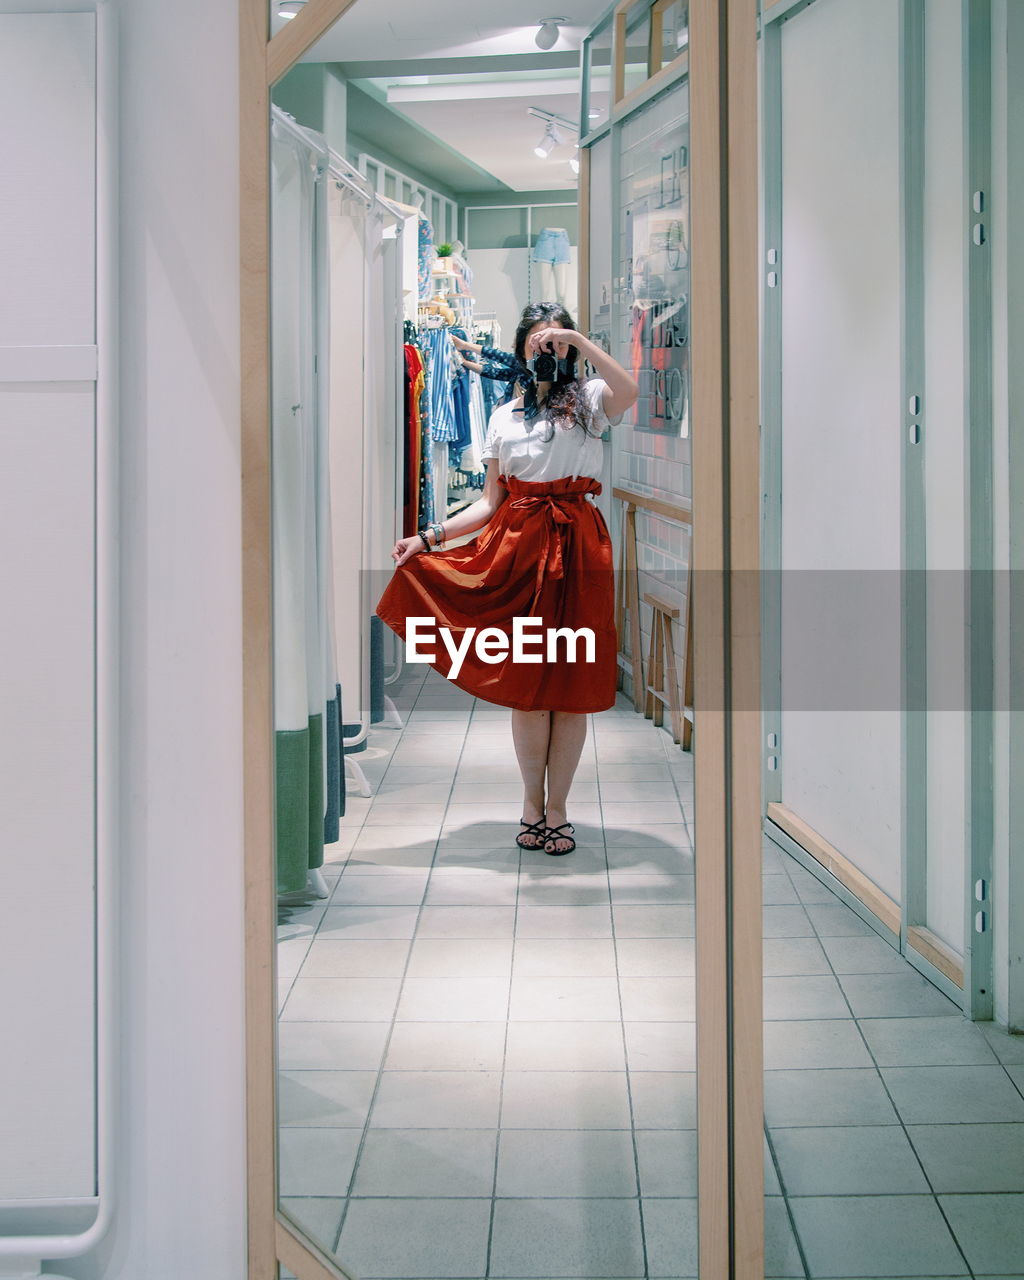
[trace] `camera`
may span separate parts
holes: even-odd
[[[540,352],[529,361],[527,366],[538,382],[554,382],[567,380],[570,375],[568,360],[558,358],[550,352]]]

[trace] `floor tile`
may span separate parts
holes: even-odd
[[[765,938],[763,945],[763,970],[766,977],[819,975],[831,973],[831,968],[819,941],[814,938]]]
[[[854,1020],[837,1020],[778,1021],[764,1023],[765,1068],[769,1070],[872,1067],[872,1060]]]
[[[435,856],[435,844],[432,842],[405,848],[389,848],[379,849],[365,848],[352,853],[345,864],[344,875],[352,877],[374,875],[394,876],[400,874],[429,871]]]
[[[327,908],[317,935],[318,940],[371,938],[392,939],[410,939],[416,929],[417,917],[417,908],[409,906],[361,906],[345,907]]]
[[[615,945],[618,958],[619,973],[624,978],[655,977],[692,977],[695,973],[695,941],[691,938],[644,938],[640,939],[618,938]]]
[[[388,802],[384,797],[377,797],[365,818],[365,827],[377,826],[420,825],[439,828],[447,805],[444,799],[432,802],[416,802],[405,799]]]
[[[615,905],[614,910],[615,933],[617,938],[693,937],[695,930],[694,907],[685,905],[647,905],[643,906],[625,905]]]
[[[377,1073],[367,1071],[311,1070],[290,1070],[278,1072],[278,1099],[279,1119],[282,1126],[295,1126],[362,1128],[366,1120],[377,1079]]]
[[[436,843],[440,829],[440,823],[419,823],[404,825],[379,825],[372,828],[364,826],[353,845],[353,854],[365,850],[387,851],[406,848],[433,847]]]
[[[908,1128],[909,1135],[936,1193],[966,1193],[981,1192],[1024,1193],[1024,1124],[981,1124],[913,1125]]]
[[[910,1193],[928,1194],[929,1188],[902,1125],[772,1129],[771,1136],[786,1193],[791,1196],[900,1195]]]
[[[634,1022],[625,1024],[626,1051],[631,1074],[642,1071],[675,1072],[696,1070],[695,1024],[691,1022]]]
[[[520,858],[521,879],[534,880],[541,884],[543,878],[555,876],[572,880],[576,877],[589,876],[604,876],[607,871],[607,857],[603,846],[583,845],[577,838],[577,847],[571,855],[553,856],[546,853],[543,848],[525,849],[521,851]]]
[[[637,1129],[696,1129],[696,1077],[695,1072],[635,1070],[630,1077],[634,1122]]]
[[[766,1280],[772,1280],[776,1277],[803,1277],[803,1265],[785,1202],[781,1196],[765,1196],[765,1264]]]
[[[763,931],[765,939],[774,938],[814,938],[815,932],[805,907],[789,905],[768,905],[763,908],[762,916],[763,922]]]
[[[610,872],[615,874],[628,873],[641,875],[662,874],[694,874],[694,857],[691,849],[665,846],[649,846],[637,848],[621,846],[608,849],[608,864]]]
[[[773,875],[762,875],[762,902],[766,905],[781,905],[800,904],[800,900],[790,879],[785,874]]]
[[[839,980],[857,1018],[937,1016],[951,1015],[957,1012],[956,1006],[924,977],[914,972],[906,972],[895,974],[842,975]]]
[[[558,875],[528,875],[520,878],[518,899],[520,907],[531,906],[567,905],[584,906],[591,905],[605,907],[609,902],[609,890],[607,877],[602,874],[564,874]]]
[[[632,1134],[623,1130],[575,1129],[508,1129],[501,1132],[498,1156],[496,1194],[499,1198],[570,1197],[635,1197],[637,1193]]]
[[[610,849],[614,847],[643,848],[651,847],[669,850],[674,849],[682,852],[689,851],[691,844],[690,836],[685,822],[646,825],[633,822],[627,826],[607,824],[605,830],[606,845]]]
[[[1024,1194],[1011,1195],[942,1195],[939,1201],[972,1269],[983,1272],[1002,1273],[1020,1269],[1024,1253]]]
[[[882,938],[876,936],[826,937],[822,938],[822,945],[836,974],[842,974],[907,973],[907,963],[894,948]]]
[[[834,902],[823,904],[809,903],[804,909],[819,936],[878,936],[874,930],[850,908],[840,902]]]
[[[433,869],[436,876],[456,871],[489,871],[513,877],[519,869],[522,851],[510,844],[489,848],[456,844],[442,841],[437,846]]]
[[[598,770],[602,788],[607,781],[612,783],[646,781],[665,781],[671,779],[671,774],[666,762],[654,760],[645,760],[632,763],[599,759]]]
[[[997,1061],[988,1042],[976,1026],[959,1014],[953,1016],[861,1019],[859,1025],[879,1066],[898,1066],[993,1065]]]
[[[491,873],[465,870],[441,875],[432,875],[426,893],[425,902],[426,906],[511,906],[515,904],[517,893],[517,878],[515,874]]]
[[[602,775],[600,790],[602,801],[611,802],[676,801],[675,785],[669,780],[647,781],[636,780],[624,781],[605,780]],[[599,756],[599,771],[604,772],[600,770],[600,753]]]
[[[519,938],[515,947],[514,972],[516,978],[571,977],[614,978],[616,974],[615,945],[611,939],[541,939]]]
[[[307,978],[371,977],[386,978],[401,978],[409,952],[408,940],[313,940],[300,976]]]
[[[855,1069],[765,1071],[765,1117],[768,1127],[892,1124],[897,1122],[896,1114],[876,1071]]]
[[[538,1070],[547,1071],[621,1071],[625,1069],[622,1024],[617,1021],[608,1023],[586,1022],[521,1022],[508,1024],[506,1071]]]
[[[1024,1065],[1024,1034],[1009,1034],[1006,1029],[990,1022],[976,1024],[989,1042],[999,1060],[1005,1064],[1012,1065]]]
[[[279,1191],[282,1196],[342,1197],[346,1195],[362,1137],[362,1129],[281,1127],[278,1137],[279,1161]]]
[[[382,1073],[370,1120],[372,1128],[432,1128],[497,1129],[500,1091],[500,1072],[430,1071],[386,1071]]]
[[[403,984],[396,1016],[397,1022],[416,1021],[434,1022],[447,1021],[496,1021],[505,1018],[508,1012],[509,977],[465,977],[423,978],[409,977]]]
[[[428,938],[474,938],[481,939],[512,938],[516,916],[515,907],[445,906],[427,906],[422,907],[416,932],[417,939]]]
[[[612,937],[612,920],[610,907],[589,905],[541,906],[528,905],[519,908],[516,924],[516,938],[546,938],[559,939]]]
[[[501,1118],[502,1129],[629,1129],[631,1124],[626,1072],[582,1071],[508,1071],[504,1076]]]
[[[766,1020],[837,1019],[851,1016],[846,1000],[836,978],[830,976],[801,976],[767,977],[763,980],[764,996],[764,1016]]]
[[[458,977],[469,975],[479,978],[508,976],[512,971],[512,940],[420,938],[416,939],[409,956],[407,978],[427,978]]]
[[[500,1021],[486,1022],[447,1021],[439,1022],[399,1022],[394,1025],[385,1062],[386,1070],[408,1070],[441,1071],[447,1070],[482,1071],[500,1070],[503,1062],[506,1031],[506,1023],[503,1016]]]
[[[789,1201],[812,1277],[922,1277],[967,1275],[967,1270],[939,1210],[932,1196],[874,1196],[866,1197],[807,1197]]]
[[[300,978],[295,979],[289,998],[281,1015],[281,1021],[322,1021],[335,1022],[350,1020],[361,1022],[383,1021],[390,1022],[393,1018],[401,982],[398,978]]]
[[[363,1277],[398,1277],[408,1280],[418,1277],[475,1278],[485,1275],[490,1207],[490,1200],[414,1199],[365,1199],[351,1202],[336,1252],[352,1275]]]
[[[630,1200],[574,1199],[515,1200],[505,1199],[495,1202],[490,1275],[497,1277],[536,1277],[548,1280],[571,1276],[632,1277],[643,1275],[644,1269],[638,1203]]]
[[[678,824],[680,820],[680,806],[675,797],[663,800],[648,799],[616,801],[602,797],[601,807],[604,820],[607,824],[628,828],[634,823],[646,826],[662,824]]]
[[[697,1277],[697,1199],[645,1199],[643,1203],[644,1225],[649,1272],[650,1277]]]
[[[620,872],[609,877],[613,904],[633,905],[658,904],[691,904],[695,901],[694,894],[695,876],[688,874]]]
[[[311,936],[307,935],[299,937],[279,939],[276,946],[276,952],[277,974],[279,978],[293,978],[301,971],[311,945]]]
[[[281,1197],[281,1207],[300,1229],[313,1240],[320,1243],[330,1251],[338,1232],[345,1206],[345,1200],[341,1198],[311,1197]]]
[[[636,1135],[641,1194],[645,1197],[689,1197],[697,1195],[697,1132],[692,1130],[641,1130]]]
[[[1016,1092],[1001,1066],[939,1066],[923,1067],[883,1068],[882,1075],[905,1124],[1013,1122],[1024,1122],[1024,1099]]]
[[[693,977],[624,977],[620,979],[622,1015],[626,1022],[658,1021],[673,1022],[689,1022],[695,1019],[695,981]]]
[[[490,1197],[493,1186],[497,1132],[484,1130],[403,1128],[368,1130],[353,1188],[353,1196],[444,1198],[453,1197]]]
[[[279,1070],[321,1069],[376,1071],[381,1063],[390,1028],[387,1023],[331,1022],[280,1022],[278,1029]]]
[[[509,1015],[512,1022],[564,1021],[567,1017],[579,1021],[608,1022],[620,1016],[618,983],[614,977],[517,977],[512,979]]]

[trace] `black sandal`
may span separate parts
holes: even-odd
[[[534,823],[529,823],[524,819],[520,820],[523,830],[517,835],[515,843],[520,849],[527,850],[539,849],[544,847],[547,830],[544,824],[545,818],[543,814],[540,820]],[[537,844],[522,844],[521,839],[528,834],[537,837]]]
[[[569,821],[556,828],[548,828],[544,844],[546,853],[550,856],[562,856],[573,852],[576,847],[576,842],[572,837],[575,829]],[[570,843],[567,849],[557,849],[547,848],[548,843],[553,843],[558,840],[566,840]],[[572,829],[572,835],[563,834],[567,827]]]

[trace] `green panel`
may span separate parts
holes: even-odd
[[[278,893],[298,892],[305,888],[309,869],[323,866],[324,857],[323,837],[324,803],[323,724],[321,715],[310,716],[307,729],[275,732],[275,767],[276,781],[275,804],[277,886]]]
[[[511,208],[474,209],[467,212],[467,249],[524,248],[529,246],[528,231],[528,213],[526,207]]]

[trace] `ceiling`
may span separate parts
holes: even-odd
[[[509,5],[508,0],[479,0],[470,7],[460,0],[392,0],[358,0],[302,60],[336,63],[367,101],[359,100],[360,119],[350,122],[365,138],[423,170],[432,158],[445,170],[437,176],[460,189],[521,191],[575,189],[577,179],[569,164],[577,136],[574,128],[559,129],[561,144],[544,160],[533,153],[545,130],[545,122],[528,113],[531,107],[575,122],[579,115],[579,56],[582,40],[608,9],[608,0],[534,0],[534,8]],[[535,41],[542,17],[564,16],[557,43],[549,53],[539,50]],[[459,156],[469,163],[459,172]]]

